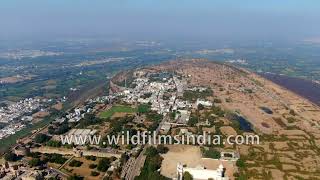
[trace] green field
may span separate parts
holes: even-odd
[[[136,109],[129,106],[114,106],[112,107],[108,110],[103,112],[100,114],[100,118],[110,118],[113,114],[117,112],[128,113],[132,113],[136,112]]]

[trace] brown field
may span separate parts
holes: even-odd
[[[63,108],[63,104],[61,102],[56,104],[52,107],[57,110],[61,110]]]
[[[45,111],[40,111],[38,112],[33,114],[32,117],[35,118],[43,118],[49,115],[49,112]]]
[[[86,180],[97,180],[102,179],[105,173],[103,172],[99,172],[96,168],[94,169],[90,169],[89,166],[91,164],[96,164],[99,162],[99,158],[96,159],[96,161],[87,160],[86,158],[82,157],[80,158],[72,158],[74,159],[83,162],[83,164],[79,167],[70,167],[67,163],[63,168],[64,172],[68,172],[69,175],[76,174],[85,177]],[[95,171],[100,173],[100,175],[98,176],[90,176],[91,171]]]
[[[11,84],[24,81],[26,80],[30,80],[34,77],[35,77],[34,75],[30,75],[22,76],[16,75],[18,76],[14,76],[8,77],[0,78],[0,85],[1,83],[6,84]]]
[[[112,118],[119,118],[124,117],[129,115],[133,115],[135,113],[118,112],[115,112],[112,116]]]

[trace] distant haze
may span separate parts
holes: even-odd
[[[1,0],[0,5],[0,39],[8,40],[13,39],[35,38],[50,39],[60,37],[96,36],[110,36],[137,39],[171,39],[178,38],[182,39],[227,40],[294,40],[300,40],[320,37],[320,0],[268,0],[264,1],[254,0],[176,0],[116,0],[112,1],[108,0]]]

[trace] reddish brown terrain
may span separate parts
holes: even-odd
[[[227,65],[212,62],[205,60],[193,60],[184,61],[175,61],[145,69],[145,71],[155,72],[160,71],[174,71],[187,78],[188,85],[193,86],[205,86],[210,87],[213,91],[213,98],[222,100],[217,105],[221,107],[226,111],[236,111],[248,120],[253,126],[255,133],[260,134],[260,145],[254,145],[226,146],[225,149],[231,149],[239,151],[242,159],[244,159],[246,163],[244,170],[248,179],[260,179],[264,178],[271,179],[319,179],[320,175],[320,130],[320,108],[316,105],[286,89],[267,80],[254,73]],[[232,134],[236,131],[223,126],[222,131],[225,133],[231,132]],[[265,107],[272,111],[272,113],[267,113],[260,108]]]

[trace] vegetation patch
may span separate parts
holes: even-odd
[[[83,163],[83,162],[75,160],[72,160],[69,164],[70,167],[80,167]]]
[[[141,113],[147,113],[151,111],[151,106],[148,104],[140,104],[138,107],[138,112]]]
[[[112,107],[108,110],[103,112],[100,114],[100,118],[110,118],[113,114],[117,112],[124,113],[135,113],[137,110],[136,109],[129,106],[114,106]]]
[[[165,177],[160,174],[158,170],[160,169],[162,160],[163,160],[158,151],[156,148],[151,146],[152,147],[148,147],[145,153],[146,157],[146,160],[144,165],[139,176],[134,179],[139,180],[146,180],[144,179],[153,180],[165,180],[169,179]]]
[[[185,100],[192,101],[196,101],[198,98],[203,99],[204,99],[208,97],[213,95],[213,91],[212,90],[208,88],[209,89],[207,89],[203,91],[195,90],[197,91],[188,90],[184,91],[183,97]]]
[[[97,170],[101,171],[102,172],[106,172],[110,166],[110,159],[106,158],[102,158],[99,162],[97,166]]]
[[[201,149],[203,156],[207,158],[218,159],[221,157],[221,153],[215,149],[210,147],[211,148],[206,149],[202,147],[201,148]]]
[[[44,160],[46,162],[54,163],[58,164],[62,164],[66,162],[68,160],[61,155],[59,154],[46,154],[46,158],[45,156]]]

